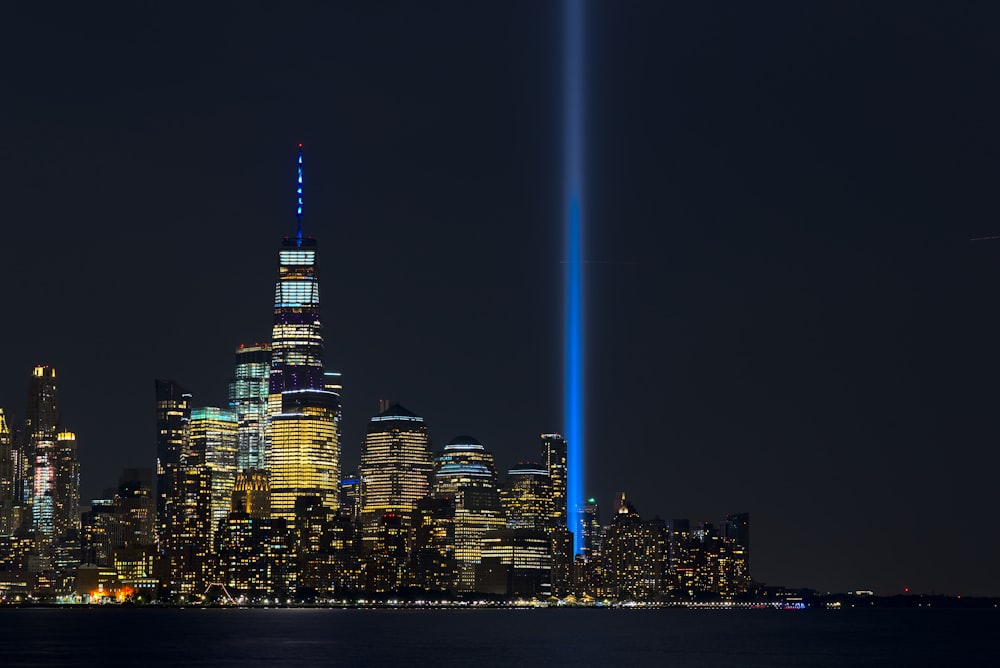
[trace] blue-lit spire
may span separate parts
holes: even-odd
[[[297,163],[297,231],[296,235],[297,245],[301,246],[303,237],[302,225],[303,209],[303,160],[302,145],[300,142],[299,147]]]

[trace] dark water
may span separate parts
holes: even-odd
[[[0,609],[0,663],[1,667],[78,665],[215,666],[477,666],[763,666],[1000,666],[1000,610],[729,611],[574,609],[489,610],[339,610],[308,609],[256,610],[204,609]]]

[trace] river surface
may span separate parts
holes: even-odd
[[[812,666],[1000,666],[1000,610],[868,609],[784,611],[768,610],[725,610],[532,609],[518,610],[201,609],[109,608],[0,608],[0,667],[30,666],[294,666],[610,666]]]

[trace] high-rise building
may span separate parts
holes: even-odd
[[[551,527],[553,512],[552,486],[547,469],[538,464],[528,463],[509,470],[506,483],[501,493],[501,499],[506,519],[506,528],[517,528],[543,530]]]
[[[89,509],[82,514],[82,529],[81,533],[82,559],[84,563],[102,566],[110,566],[113,562],[113,552],[117,521],[115,503],[115,499],[111,498],[91,499]]]
[[[205,439],[201,439],[195,448],[191,437],[192,395],[172,381],[156,380],[158,446],[157,455],[157,516],[160,544],[160,572],[165,590],[175,596],[187,597],[203,594],[210,573],[210,560],[212,544],[212,476],[206,457]]]
[[[54,538],[56,529],[55,515],[57,451],[55,438],[43,434],[32,438],[31,446],[34,452],[32,493],[30,502],[32,514],[32,527],[36,536],[36,542],[39,547]]]
[[[198,452],[201,459],[209,471],[211,489],[211,532],[229,512],[237,471],[237,437],[238,423],[235,411],[214,407],[192,408],[189,426],[190,450]]]
[[[353,474],[342,476],[340,487],[340,509],[346,512],[348,517],[354,522],[359,521],[361,506],[361,488],[362,488],[360,476]]]
[[[360,516],[363,526],[373,526],[380,521],[384,513],[391,512],[409,519],[420,500],[428,494],[433,470],[432,457],[426,424],[422,418],[399,404],[383,405],[380,413],[370,419],[361,457],[360,474],[362,487]]]
[[[165,543],[161,546],[167,562],[167,589],[173,594],[187,598],[204,593],[211,573],[212,525],[212,498],[211,473],[204,461],[202,452],[187,448],[175,473],[174,491],[170,502],[171,516]]]
[[[15,497],[15,481],[16,460],[12,437],[6,418],[4,410],[0,407],[0,536],[11,536],[17,527]]]
[[[724,595],[729,596],[744,593],[749,590],[751,585],[750,562],[750,526],[749,513],[739,513],[726,516],[723,525],[723,534],[725,554],[722,561],[724,581]]]
[[[122,472],[114,502],[115,511],[119,525],[118,535],[115,542],[122,547],[138,547],[147,548],[156,544],[155,520],[155,505],[152,487],[151,470],[147,468],[126,468]]]
[[[56,434],[56,452],[54,478],[53,518],[55,536],[60,539],[66,538],[68,534],[76,535],[80,528],[80,467],[77,452],[77,441],[75,432],[61,431]]]
[[[157,437],[157,450],[156,473],[157,480],[156,501],[156,514],[157,530],[161,544],[165,544],[172,513],[171,503],[176,497],[176,486],[179,480],[178,473],[186,441],[192,401],[192,395],[174,381],[158,379],[155,381],[156,397]]]
[[[462,591],[474,591],[476,583],[476,568],[480,561],[481,541],[486,532],[505,527],[505,521],[496,482],[496,473],[493,456],[479,441],[469,436],[458,436],[451,440],[435,459],[433,492],[435,496],[454,499],[455,509],[454,523],[455,545],[455,558],[458,574],[457,590]]]
[[[294,236],[285,238],[279,251],[279,267],[275,290],[266,434],[267,448],[266,460],[271,474],[272,517],[295,521],[295,498],[303,496],[319,496],[323,505],[331,509],[338,508],[338,487],[340,479],[340,401],[339,380],[328,377],[323,366],[323,342],[315,239],[302,234],[302,155],[301,146],[298,157],[298,190],[297,231]]]
[[[236,360],[234,377],[229,385],[229,406],[236,413],[238,424],[237,469],[241,471],[248,468],[266,469],[266,457],[265,430],[269,390],[268,383],[271,361],[270,344],[239,344],[235,353]]]
[[[581,513],[580,524],[583,540],[583,556],[586,561],[600,555],[602,537],[599,516],[599,507],[595,498],[591,497],[586,500],[585,505]]]
[[[19,478],[22,482],[19,492],[22,501],[31,507],[32,528],[51,539],[54,528],[52,501],[56,458],[56,434],[59,422],[58,397],[55,368],[40,365],[35,367],[29,380],[24,427],[20,433],[19,456],[21,467]]]
[[[427,497],[419,501],[414,522],[414,543],[412,557],[412,568],[415,586],[429,592],[454,592],[457,582],[457,574],[455,558],[455,533],[454,529],[455,507],[453,498],[439,497]]]
[[[565,440],[559,433],[541,434],[542,444],[542,459],[550,478],[552,490],[553,507],[552,526],[567,526],[567,445]],[[569,527],[572,531],[576,531],[576,527]]]
[[[632,505],[627,502],[623,493],[618,508],[605,537],[603,550],[604,568],[604,582],[603,595],[628,600],[651,600],[668,589],[668,578],[669,540],[665,523],[661,520],[643,521]]]
[[[741,548],[745,555],[746,568],[749,572],[750,558],[750,526],[749,513],[739,513],[727,515],[723,524],[724,528],[723,533],[725,537],[733,541],[735,545]]]
[[[251,602],[260,602],[266,599],[284,598],[288,595],[291,584],[292,558],[292,541],[284,521],[255,517],[241,510],[233,510],[220,525],[215,538],[216,562],[215,577],[233,597],[246,597]]]

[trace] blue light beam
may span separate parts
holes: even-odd
[[[564,431],[567,443],[567,524],[573,532],[573,555],[583,553],[583,537],[579,519],[584,503],[584,451],[583,278],[583,222],[580,196],[583,178],[583,80],[584,0],[564,0],[564,182],[566,263],[565,268],[564,359]]]

